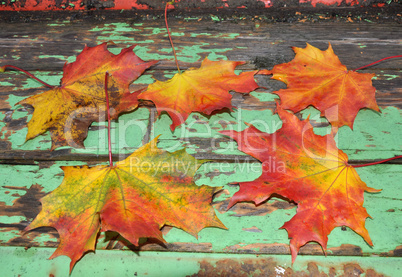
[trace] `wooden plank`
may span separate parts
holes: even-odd
[[[147,251],[230,253],[242,253],[289,254],[287,231],[278,229],[295,214],[295,205],[275,198],[257,207],[250,203],[239,203],[226,212],[229,198],[238,190],[237,182],[250,181],[261,175],[261,165],[252,163],[237,164],[221,162],[204,164],[197,172],[196,183],[219,187],[223,186],[224,190],[214,200],[213,204],[221,220],[229,229],[206,228],[200,232],[198,240],[181,230],[174,228],[164,228],[164,237],[168,243],[164,246],[152,240],[143,240],[139,248],[130,244],[116,233],[101,233],[97,245],[98,249],[127,249]],[[62,161],[59,162],[35,165],[0,165],[0,175],[2,179],[0,185],[0,194],[2,198],[0,205],[1,246],[46,247],[57,247],[58,233],[53,228],[41,228],[25,234],[22,231],[41,210],[39,199],[50,192],[60,184],[64,176],[59,166],[83,164],[83,163]],[[402,194],[393,188],[402,177],[402,165],[383,165],[372,167],[358,168],[358,173],[368,186],[383,190],[379,193],[365,193],[365,206],[372,219],[366,220],[366,226],[374,243],[374,247],[369,247],[360,236],[349,229],[336,228],[329,237],[327,255],[362,256],[373,255],[398,256],[402,254],[399,250],[402,235],[398,230],[400,223],[400,213],[399,204],[402,198]],[[315,244],[308,244],[300,250],[302,255],[323,255],[321,247]],[[394,234],[384,237],[384,233]]]
[[[402,23],[402,15],[400,14],[401,4],[395,3],[391,5],[379,9],[375,7],[366,6],[338,7],[333,6],[327,7],[320,6],[319,9],[311,8],[303,6],[297,7],[279,7],[268,10],[264,9],[234,9],[230,8],[220,9],[214,9],[176,10],[170,10],[167,16],[178,18],[187,21],[212,21],[216,22],[227,21],[231,21],[236,23],[243,22],[253,22],[254,24],[265,23],[289,23],[293,24],[310,22],[311,23],[317,23],[330,22],[334,24],[345,23],[398,23]],[[25,11],[13,12],[0,10],[0,22],[5,23],[23,23],[30,24],[34,22],[78,22],[82,24],[97,22],[140,22],[159,19],[163,17],[163,11],[159,10],[147,10],[143,11],[137,10],[102,10],[90,11]],[[278,1],[286,6],[289,2]]]
[[[260,68],[271,68],[276,64],[290,61],[294,55],[291,46],[305,47],[306,42],[325,50],[330,42],[339,58],[348,68],[352,69],[384,57],[395,55],[401,52],[399,25],[394,23],[382,24],[369,24],[337,23],[336,28],[332,28],[332,23],[314,24],[278,24],[258,23],[248,24],[244,22],[222,21],[218,22],[204,21],[186,21],[178,19],[170,22],[172,34],[183,69],[196,66],[207,56],[232,60],[242,60],[250,63],[249,69]],[[134,44],[138,44],[136,53],[144,59],[156,59],[161,60],[153,69],[171,69],[175,68],[169,42],[166,36],[166,30],[163,19],[143,22],[96,22],[83,25],[79,22],[53,22],[48,24],[36,23],[27,24],[21,23],[2,24],[2,29],[0,33],[0,55],[3,64],[13,64],[28,70],[44,70],[61,71],[66,60],[71,62],[78,53],[84,48],[85,44],[92,46],[103,42],[112,41],[116,43],[116,50]],[[400,60],[390,60],[370,68],[379,70],[400,68]]]
[[[270,24],[251,25],[243,23],[225,22],[202,22],[172,20],[171,25],[173,29],[179,26],[173,34],[182,68],[199,65],[202,59],[208,55],[212,59],[224,58],[248,61],[241,69],[270,68],[275,64],[290,61],[294,55],[291,46],[304,47],[306,41],[325,49],[329,40],[340,58],[350,69],[372,61],[374,56],[381,54],[378,58],[399,53],[401,46],[398,26],[394,24],[375,25],[369,24],[338,24],[338,29],[328,34],[327,30],[333,25],[327,24],[274,25]],[[52,84],[57,84],[61,77],[62,65],[67,61],[72,62],[85,43],[92,45],[106,41],[113,40],[117,44],[112,51],[118,52],[119,48],[138,42],[145,42],[137,47],[136,53],[144,59],[161,59],[161,61],[143,76],[131,89],[136,90],[152,82],[152,76],[161,80],[168,78],[175,72],[175,68],[162,20],[157,20],[144,23],[93,23],[83,26],[77,23],[27,24],[5,24],[0,35],[0,54],[4,63],[14,64],[29,69],[41,69],[32,72]],[[6,163],[32,163],[34,157],[39,160],[56,160],[67,159],[92,160],[98,158],[105,159],[105,148],[88,138],[87,145],[93,149],[79,153],[69,151],[46,153],[49,146],[49,137],[45,135],[23,145],[26,122],[33,110],[20,107],[14,107],[15,103],[24,98],[39,93],[43,90],[39,84],[18,73],[10,72],[0,75],[0,108],[4,118],[1,141],[4,151],[0,158]],[[402,102],[402,81],[401,60],[390,60],[365,70],[376,74],[373,84],[378,88],[377,99],[380,106],[384,108],[390,105],[401,108]],[[261,89],[250,95],[233,94],[233,105],[245,111],[259,110],[269,114],[274,108],[273,98],[269,93],[285,87],[283,83],[273,80],[265,76],[258,76],[257,81],[267,90]],[[189,146],[197,157],[227,159],[212,151],[204,151],[211,148],[212,142],[205,137],[194,136],[189,129],[200,129],[206,123],[194,117],[187,122],[188,129],[183,130],[187,136],[179,144]],[[363,154],[352,157],[352,162],[367,160],[366,151],[378,151],[364,145],[376,145],[368,142],[375,134],[367,134],[365,129],[375,117],[367,116],[361,130],[362,136],[366,137],[365,144],[350,148],[349,152]],[[400,153],[400,145],[393,143],[381,149],[386,157]],[[137,111],[125,122],[146,121],[147,117],[142,110],[137,121]],[[141,144],[122,141],[122,145],[129,146],[119,157],[137,148]],[[228,113],[214,116],[212,121],[233,122]],[[92,136],[100,138],[99,132],[104,132],[104,127],[95,125],[91,129]],[[167,129],[163,134],[162,139],[176,141]],[[390,124],[398,124],[400,115],[394,114]],[[390,137],[399,137],[399,127],[391,131]],[[317,125],[325,129],[326,123],[317,119]],[[144,134],[139,142],[148,140],[149,135]],[[229,141],[224,138],[219,138],[223,145]],[[152,121],[157,120],[151,108]],[[216,131],[223,128],[219,126],[211,126]],[[165,116],[155,123],[166,121]],[[143,106],[148,108],[151,103],[147,102]],[[120,121],[115,127],[119,130]],[[228,157],[233,160],[238,157]],[[115,151],[122,152],[116,147]],[[34,150],[40,152],[26,152]],[[203,152],[196,151],[202,148]]]
[[[242,130],[246,127],[243,121],[254,124],[268,132],[272,132],[280,126],[280,120],[273,114],[274,104],[273,100],[265,101],[270,95],[262,92],[253,93],[249,96],[242,96],[233,103],[238,109],[232,113],[224,112],[207,117],[197,113],[192,114],[183,126],[178,128],[172,133],[168,127],[171,123],[170,118],[165,114],[158,118],[154,110],[147,107],[142,107],[132,113],[124,115],[116,122],[112,123],[113,139],[113,150],[118,160],[122,159],[151,138],[161,134],[161,145],[173,152],[176,147],[185,147],[198,158],[207,158],[237,161],[243,160],[244,154],[237,150],[237,145],[230,142],[228,138],[221,135],[218,131],[228,129]],[[88,137],[84,143],[87,149],[63,149],[50,152],[50,137],[48,133],[24,143],[27,130],[26,125],[32,109],[28,111],[20,106],[16,110],[5,109],[3,115],[4,119],[1,130],[2,136],[0,140],[3,148],[0,154],[1,163],[24,163],[31,164],[35,161],[70,160],[82,160],[89,161],[99,159],[103,161],[107,160],[106,135],[105,123],[93,124],[89,131]],[[351,163],[362,163],[367,160],[387,158],[400,154],[402,150],[400,142],[397,138],[402,136],[402,131],[400,127],[401,111],[393,107],[385,107],[380,114],[370,111],[361,111],[358,115],[353,132],[349,127],[343,127],[338,133],[338,146],[349,154]],[[319,113],[311,109],[298,115],[302,118],[306,118],[310,114],[314,125],[322,132],[329,132],[328,124],[320,118]],[[151,127],[147,127],[148,121],[152,123]]]
[[[54,0],[26,0],[22,1],[9,0],[1,2],[0,10],[11,11],[38,11],[49,10],[53,11],[58,10],[95,10],[99,9],[116,10],[126,9],[149,10],[163,10],[166,4],[166,1],[142,0],[110,0],[106,1],[96,0],[89,1],[81,0],[65,2]],[[188,1],[176,1],[174,8],[182,10],[204,9],[241,8],[254,9],[288,7],[315,7],[330,6],[338,6],[342,7],[353,6],[359,7],[362,6],[385,7],[395,3],[384,0],[348,0],[344,1],[338,0],[329,1],[321,0],[303,0],[286,2],[274,0],[237,0],[227,1],[225,0],[211,1],[186,0]],[[171,4],[169,7],[173,8]]]
[[[91,253],[86,255],[74,268],[71,275],[69,275],[68,258],[62,256],[52,260],[47,259],[54,249],[42,248],[31,248],[26,250],[22,248],[9,247],[0,249],[1,258],[0,263],[4,276],[69,276],[73,277],[93,275],[100,276],[146,276],[150,277],[169,276],[272,276],[280,277],[285,276],[291,277],[310,276],[399,276],[401,271],[400,260],[393,258],[371,257],[332,257],[300,256],[292,266],[287,256],[273,255],[220,254],[184,253],[172,253],[152,252],[137,254],[130,251],[111,251],[97,250],[95,254]]]

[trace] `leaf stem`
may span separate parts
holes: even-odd
[[[383,160],[370,163],[358,165],[353,165],[351,166],[355,168],[368,166],[384,163],[391,160],[398,159],[402,158],[402,155],[398,156],[397,156],[387,159]]]
[[[402,56],[402,55],[394,55],[396,56],[392,56],[384,58],[369,64],[358,68],[356,69],[351,70],[354,71],[355,71],[366,68],[370,66],[378,63],[385,60],[396,58],[401,58]]]
[[[20,71],[24,73],[30,77],[38,81],[44,85],[50,88],[54,88],[54,86],[50,85],[47,83],[39,79],[29,72],[25,70],[12,65],[5,65],[1,67],[0,68],[0,72],[4,72],[6,69],[7,68],[11,68]]]
[[[165,8],[165,22],[168,34],[169,39],[172,47],[175,60],[176,65],[178,70],[178,73],[181,74],[181,71],[178,62],[175,49],[174,46],[171,36],[170,31],[168,26],[167,17],[167,11],[168,5],[171,3],[167,2]]]
[[[109,161],[110,167],[113,167],[112,153],[111,146],[111,139],[110,120],[110,109],[109,105],[108,88],[108,80],[109,74],[107,71],[105,74],[105,89],[106,103],[108,128],[108,145],[109,157]]]

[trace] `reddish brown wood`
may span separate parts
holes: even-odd
[[[272,0],[234,0],[230,1],[226,0],[214,1],[186,0],[188,1],[178,1],[169,7],[172,8],[187,10],[192,9],[212,9],[239,8],[237,9],[292,7],[311,8],[309,7],[320,8],[323,6],[340,7],[352,7],[369,6],[382,8],[393,3],[386,0],[304,0],[294,1]],[[166,1],[154,0],[101,0],[89,1],[85,0],[69,1],[45,0],[22,0],[18,1],[4,0],[0,6],[0,10],[17,11],[34,11],[57,10],[97,10],[101,9],[118,10],[126,9],[145,10],[159,10],[164,8]]]

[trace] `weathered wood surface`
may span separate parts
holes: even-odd
[[[190,22],[182,21],[174,21],[170,22],[182,69],[199,66],[200,62],[208,55],[212,58],[224,58],[247,61],[240,69],[246,70],[272,68],[275,64],[290,61],[294,55],[291,46],[304,47],[306,42],[326,50],[329,41],[342,62],[349,68],[355,68],[381,58],[401,53],[402,47],[400,43],[400,26],[395,24],[337,24],[334,30],[331,24],[280,24],[250,24],[243,22],[236,24],[232,22],[199,22],[195,20]],[[70,63],[85,44],[93,46],[99,43],[112,40],[121,48],[137,43],[136,53],[144,59],[160,59],[159,63],[146,72],[143,77],[132,86],[133,90],[146,86],[151,77],[162,80],[174,74],[175,66],[170,53],[170,47],[162,21],[149,21],[145,23],[118,23],[86,24],[84,29],[79,23],[58,23],[42,25],[39,29],[37,24],[3,24],[0,40],[0,54],[3,64],[12,64],[31,71],[52,84],[57,84],[61,78],[63,66],[67,59]],[[22,116],[17,120],[11,120],[15,111],[25,112],[25,107],[13,107],[6,101],[11,95],[18,100],[39,93],[45,89],[22,74],[10,72],[0,76],[2,82],[8,85],[0,90],[0,109],[5,114],[3,131],[5,135],[23,130],[26,126],[27,116]],[[402,82],[401,59],[386,61],[363,71],[377,74],[372,84],[377,88],[377,100],[381,108],[389,106],[401,108]],[[23,150],[37,150],[37,144],[32,149],[24,145],[23,149],[12,147],[10,140],[2,139],[1,143],[5,152],[0,157],[3,161],[27,159],[32,161],[32,155],[39,160],[75,160],[87,160],[98,156],[73,155],[67,150],[52,152],[28,152]],[[273,110],[275,105],[273,101],[266,101],[251,95],[234,94],[233,105],[246,110]],[[259,93],[270,92],[286,87],[283,83],[261,76],[257,76],[259,84],[267,89],[258,89]],[[207,138],[202,141],[193,142],[198,148],[207,149],[210,142]],[[151,134],[144,134],[144,138],[149,138]]]
[[[130,251],[116,251],[98,250],[95,254],[91,253],[86,255],[81,262],[77,263],[71,275],[68,274],[68,258],[62,257],[52,260],[46,260],[55,249],[47,248],[31,248],[27,250],[20,248],[10,247],[8,248],[0,248],[0,256],[5,257],[14,257],[14,260],[0,259],[0,265],[4,276],[14,276],[18,274],[22,276],[86,276],[90,275],[97,276],[148,276],[152,277],[167,276],[196,276],[201,277],[214,276],[267,277],[279,277],[286,276],[303,277],[310,276],[314,277],[333,276],[369,276],[373,277],[392,276],[399,276],[400,270],[399,260],[394,258],[366,257],[334,257],[330,259],[323,257],[300,256],[298,262],[292,265],[287,261],[287,256],[279,255],[221,254],[143,252],[139,255]],[[377,265],[378,269],[373,269],[373,265]],[[26,263],[27,259],[33,263]]]
[[[265,88],[247,95],[233,94],[233,105],[238,109],[230,114],[226,110],[207,117],[194,112],[182,127],[172,133],[169,128],[171,121],[166,115],[158,117],[151,103],[145,102],[135,112],[121,116],[112,126],[113,151],[115,160],[123,158],[156,135],[161,134],[159,146],[171,151],[186,146],[188,152],[199,158],[211,158],[214,162],[203,166],[199,171],[197,183],[224,187],[223,192],[214,199],[214,206],[229,231],[208,228],[200,232],[199,241],[180,230],[165,228],[164,233],[168,242],[164,247],[151,240],[145,241],[138,247],[133,247],[115,233],[100,234],[98,249],[129,249],[140,251],[270,254],[289,254],[287,232],[279,228],[294,215],[296,206],[275,198],[257,207],[250,203],[237,204],[226,213],[227,201],[239,187],[229,184],[258,178],[260,170],[256,161],[237,150],[237,145],[226,137],[220,136],[218,130],[244,128],[244,121],[259,124],[270,132],[280,127],[279,121],[273,113],[275,105],[273,91],[286,87],[280,82],[271,80],[266,76],[256,76],[258,83]],[[39,247],[57,247],[57,231],[44,227],[24,235],[22,231],[41,209],[39,199],[60,185],[63,176],[60,165],[94,164],[108,160],[105,123],[94,123],[85,142],[86,149],[61,149],[50,152],[50,137],[48,133],[24,143],[32,108],[15,105],[18,101],[45,90],[40,84],[19,73],[11,71],[0,75],[0,113],[1,125],[0,147],[0,246]],[[375,24],[366,23],[274,24],[247,22],[205,21],[172,19],[170,24],[182,69],[198,66],[205,56],[215,59],[243,60],[248,62],[239,69],[248,70],[263,68],[271,69],[275,64],[290,61],[294,56],[291,46],[304,47],[306,42],[325,50],[330,42],[339,58],[348,68],[353,69],[384,57],[402,54],[401,28],[397,23]],[[93,46],[106,41],[115,41],[112,52],[136,43],[136,53],[145,60],[156,59],[161,61],[130,87],[134,90],[152,82],[151,76],[161,80],[171,77],[176,71],[165,29],[161,20],[151,20],[138,23],[128,22],[106,22],[82,24],[67,22],[2,24],[0,31],[0,65],[12,64],[28,70],[51,84],[58,84],[62,75],[62,67],[66,60],[72,62],[85,45]],[[402,126],[400,109],[402,105],[402,59],[383,62],[363,71],[377,74],[372,84],[377,88],[376,98],[382,110],[381,114],[366,110],[359,112],[353,131],[346,127],[341,128],[337,136],[338,146],[348,154],[353,164],[402,155]],[[368,219],[366,223],[375,247],[369,247],[353,230],[337,228],[330,234],[328,256],[376,256],[401,257],[400,206],[402,196],[398,188],[402,176],[402,166],[398,160],[387,164],[357,169],[360,176],[369,186],[384,190],[377,194],[365,194],[365,206],[373,219]],[[311,118],[318,133],[328,132],[328,124],[319,117],[316,111],[309,109],[312,114]],[[301,255],[322,255],[322,250],[317,244],[308,244],[301,249]],[[298,116],[306,118],[309,112],[300,112]]]
[[[38,11],[49,10],[53,11],[58,10],[98,10],[102,9],[109,10],[135,10],[140,11],[157,10],[159,12],[165,8],[166,2],[175,2],[173,8],[186,11],[220,9],[261,9],[272,8],[295,7],[301,8],[312,7],[322,8],[323,6],[336,7],[352,7],[357,8],[370,6],[381,8],[391,6],[398,6],[397,1],[379,0],[334,0],[330,1],[326,0],[304,0],[294,1],[272,0],[224,0],[206,1],[192,0],[182,1],[128,0],[90,0],[61,1],[53,0],[22,0],[18,1],[12,0],[4,0],[0,6],[0,10],[13,11]]]

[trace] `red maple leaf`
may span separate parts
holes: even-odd
[[[134,245],[138,245],[140,238],[154,238],[165,243],[160,229],[165,225],[180,228],[196,237],[200,230],[207,227],[213,227],[226,228],[217,217],[213,208],[210,204],[213,196],[220,188],[203,185],[198,187],[193,181],[193,176],[199,167],[204,161],[196,160],[183,149],[172,153],[157,148],[157,138],[136,151],[128,157],[112,166],[100,165],[92,167],[84,166],[68,166],[62,167],[65,176],[61,185],[52,192],[41,199],[42,210],[34,220],[25,230],[28,231],[43,226],[49,226],[55,228],[60,236],[59,246],[50,258],[65,255],[71,258],[70,272],[77,261],[88,251],[94,251],[99,231],[113,231],[117,232]]]
[[[129,84],[139,77],[143,72],[158,61],[145,62],[133,53],[134,45],[123,50],[117,56],[107,50],[107,42],[94,47],[86,47],[77,57],[75,62],[65,64],[63,69],[64,73],[60,86],[23,100],[17,103],[31,105],[35,109],[32,118],[29,122],[26,140],[33,138],[49,130],[52,138],[52,150],[58,147],[68,145],[76,147],[83,147],[83,141],[87,135],[89,125],[93,122],[103,118],[106,110],[104,91],[104,76],[107,71],[110,76],[109,86],[111,111],[112,118],[117,118],[120,113],[133,110],[138,106],[137,93],[129,93]]]
[[[282,108],[298,112],[311,105],[321,111],[321,115],[325,116],[334,128],[346,125],[353,128],[353,123],[356,116],[360,109],[365,108],[369,108],[379,112],[375,97],[375,89],[372,85],[371,80],[375,74],[363,73],[358,73],[352,70],[348,71],[335,54],[330,44],[327,50],[323,51],[308,44],[305,48],[292,47],[296,54],[295,58],[291,62],[277,65],[272,69],[273,79],[279,80],[287,84],[288,88],[273,92],[279,95]]]
[[[276,194],[295,202],[298,206],[296,215],[281,227],[287,230],[290,240],[292,259],[294,261],[301,246],[311,241],[318,242],[326,250],[328,236],[335,227],[342,226],[348,226],[365,239],[372,246],[371,240],[365,226],[365,220],[369,216],[363,205],[363,191],[378,192],[378,190],[370,188],[361,180],[356,171],[348,162],[348,157],[344,152],[338,149],[332,135],[320,136],[314,134],[313,129],[308,120],[301,121],[294,115],[284,110],[279,105],[277,112],[283,122],[282,128],[274,134],[265,133],[252,126],[241,132],[231,131],[221,131],[222,134],[229,136],[237,141],[239,150],[254,157],[262,162],[263,173],[259,178],[253,181],[240,183],[240,190],[230,199],[229,208],[239,202],[246,201],[251,201],[258,205]]]
[[[154,102],[159,114],[163,111],[167,112],[172,119],[171,129],[172,131],[186,120],[191,112],[200,112],[209,115],[214,111],[225,108],[232,109],[231,101],[232,97],[229,92],[231,90],[242,93],[248,93],[259,87],[253,78],[257,71],[244,72],[239,75],[234,74],[234,69],[239,65],[244,64],[244,62],[232,61],[211,61],[206,58],[198,69],[191,68],[182,73],[178,73],[171,79],[165,82],[157,81],[149,86],[147,90],[138,96],[139,99],[150,100]]]

